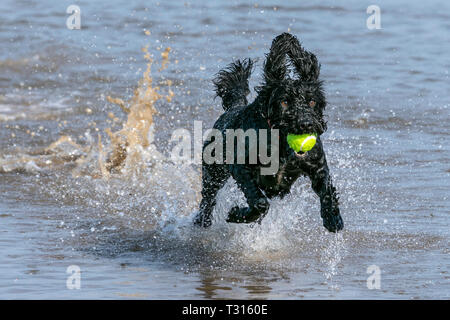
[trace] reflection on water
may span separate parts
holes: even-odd
[[[260,1],[246,5],[229,2],[192,3],[117,1],[108,8],[99,2],[81,2],[82,30],[67,30],[62,19],[65,9],[43,1],[36,3],[2,1],[0,39],[7,49],[0,52],[0,274],[0,298],[89,298],[160,299],[193,298],[211,299],[386,298],[449,298],[448,186],[449,182],[448,111],[449,27],[446,1],[436,1],[423,8],[419,2],[381,2],[382,30],[366,29],[366,5],[356,0],[337,5],[333,2],[294,4]],[[337,235],[327,233],[321,225],[318,201],[305,177],[299,180],[284,200],[275,199],[262,225],[246,226],[225,224],[225,212],[244,199],[233,180],[220,191],[212,229],[199,230],[190,223],[200,200],[200,167],[175,164],[168,159],[170,133],[179,128],[192,130],[194,120],[201,120],[207,130],[221,112],[219,101],[213,99],[211,77],[234,58],[260,58],[250,84],[260,83],[262,60],[274,36],[287,30],[299,36],[305,47],[318,54],[329,103],[326,111],[330,129],[324,136],[326,152],[341,199],[346,230]],[[81,270],[81,290],[68,290],[66,268],[77,264]],[[369,290],[366,284],[370,264],[381,269],[381,290]]]

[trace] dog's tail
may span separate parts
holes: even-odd
[[[213,81],[217,96],[221,97],[224,110],[226,111],[236,106],[247,105],[247,100],[246,96],[250,93],[248,81],[252,71],[254,61],[249,58],[242,61],[240,60],[235,61],[230,64],[224,69],[218,72]]]

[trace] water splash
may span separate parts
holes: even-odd
[[[151,75],[151,68],[153,61],[146,45],[143,49],[144,57],[147,61],[147,67],[131,99],[125,102],[121,99],[117,98],[107,97],[108,101],[117,105],[127,114],[127,120],[120,131],[114,132],[109,129],[105,130],[111,140],[111,155],[106,163],[99,162],[103,176],[107,178],[110,176],[106,173],[114,170],[122,173],[131,172],[139,174],[149,157],[153,160],[161,161],[165,158],[158,152],[153,143],[153,117],[156,112],[155,103],[163,97],[160,91],[160,86],[153,86],[153,79]],[[170,49],[169,47],[161,54],[163,58],[160,70],[166,69],[168,62]],[[171,81],[168,80],[164,82],[168,87],[167,95],[165,95],[166,100],[170,103],[174,94],[171,88]]]
[[[245,205],[243,196],[233,181],[229,181],[218,197],[218,203],[214,211],[215,222],[210,230],[198,230],[192,227],[192,216],[197,209],[200,198],[201,178],[199,173],[193,166],[175,164],[158,150],[154,137],[154,122],[157,112],[156,103],[171,103],[174,93],[171,89],[172,81],[166,80],[156,84],[152,75],[152,67],[155,61],[146,46],[143,50],[146,68],[131,98],[126,100],[108,95],[107,100],[121,109],[127,116],[123,123],[112,111],[107,115],[121,129],[115,130],[109,128],[105,130],[106,135],[91,136],[89,132],[85,133],[85,145],[70,136],[63,136],[43,150],[27,155],[22,162],[36,172],[50,170],[58,173],[44,183],[46,192],[54,199],[66,205],[92,209],[103,226],[94,230],[112,230],[112,234],[123,239],[130,238],[130,231],[152,232],[150,239],[146,235],[138,241],[140,246],[156,252],[164,252],[164,258],[192,266],[206,265],[221,268],[240,268],[244,265],[260,268],[282,265],[283,269],[303,268],[299,261],[324,257],[322,262],[326,266],[325,277],[336,275],[338,265],[341,261],[344,242],[338,241],[322,230],[317,199],[304,179],[300,179],[294,186],[291,194],[282,201],[278,199],[271,200],[271,209],[261,224],[251,226],[228,224],[224,221],[226,213],[235,204]],[[170,47],[161,53],[160,72],[168,67]],[[112,240],[114,251],[120,251],[118,241]],[[69,174],[59,172],[69,163]],[[91,242],[99,242],[94,237]]]
[[[346,242],[344,238],[342,233],[338,233],[333,236],[329,237],[325,240],[325,244],[321,254],[321,261],[325,268],[324,274],[327,282],[330,287],[334,290],[339,290],[340,288],[337,282],[333,280],[338,273],[339,266],[345,256],[346,246]]]
[[[120,130],[106,128],[104,137],[100,133],[94,138],[88,130],[84,135],[85,144],[78,142],[76,138],[66,135],[44,148],[32,150],[16,150],[13,155],[0,155],[0,172],[13,172],[46,173],[55,175],[52,180],[45,183],[45,189],[55,198],[67,203],[85,204],[91,207],[97,207],[111,215],[120,214],[128,217],[134,227],[140,229],[151,228],[158,224],[164,225],[175,217],[188,215],[198,206],[200,179],[198,172],[192,166],[181,166],[173,163],[159,151],[154,140],[154,116],[158,113],[156,103],[171,103],[174,93],[171,88],[172,80],[154,81],[152,75],[152,66],[155,61],[149,51],[149,45],[142,49],[146,63],[146,67],[131,98],[127,100],[108,96],[107,100],[121,109],[126,115],[126,120],[122,121],[111,111],[108,116]],[[160,72],[169,66],[170,46],[161,53]],[[87,116],[92,115],[92,110],[88,109]],[[71,174],[66,175],[67,168]]]

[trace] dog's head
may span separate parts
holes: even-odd
[[[311,133],[322,134],[326,129],[326,123],[323,118],[323,113],[326,103],[322,87],[322,83],[319,79],[320,66],[315,55],[303,49],[295,36],[284,32],[273,40],[271,48],[264,65],[264,83],[257,88],[261,101],[264,106],[263,111],[272,128],[279,129],[282,135]]]

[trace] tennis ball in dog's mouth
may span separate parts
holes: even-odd
[[[306,152],[310,150],[314,147],[316,143],[317,135],[315,134],[301,134],[303,135],[288,134],[287,139],[287,141],[290,147],[296,152]]]

